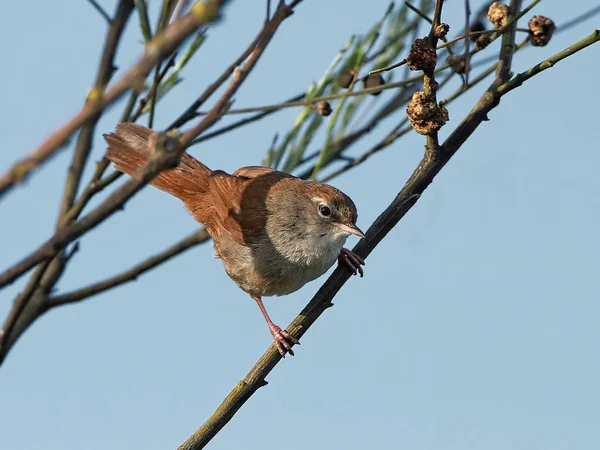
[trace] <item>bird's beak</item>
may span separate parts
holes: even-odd
[[[352,234],[357,236],[361,238],[365,238],[364,234],[357,226],[353,224],[341,223],[335,223],[336,226],[342,231],[347,234]]]

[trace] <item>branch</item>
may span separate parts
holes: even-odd
[[[600,30],[596,29],[593,33],[559,53],[548,58],[524,72],[520,73],[512,79],[501,85],[498,89],[498,94],[503,95],[522,85],[526,81],[545,70],[551,68],[557,63],[596,42],[600,41]]]
[[[436,176],[478,126],[486,119],[489,112],[498,105],[498,99],[502,94],[495,90],[493,82],[473,109],[441,146],[441,150],[435,159],[428,152],[394,200],[376,220],[366,233],[366,239],[361,240],[353,250],[365,259],[385,236],[414,205]],[[256,363],[247,375],[238,383],[213,414],[189,439],[178,448],[182,450],[198,450],[205,447],[210,441],[229,421],[242,406],[258,389],[266,384],[265,379],[282,358],[273,343]],[[295,338],[300,338],[326,309],[332,305],[331,301],[350,277],[350,273],[342,268],[337,268],[298,316],[290,324],[287,329]],[[505,67],[511,65],[511,57],[505,57]],[[589,39],[585,46],[590,45],[598,40]]]
[[[196,112],[201,105],[205,103],[216,90],[229,78],[236,68],[248,58],[260,41],[270,23],[266,22],[262,30],[258,34],[245,51],[228,67],[225,70],[217,80],[207,87],[197,100],[192,103],[180,117],[175,120],[167,129],[179,128],[186,123],[196,117]]]
[[[96,0],[88,0],[88,1],[92,6],[104,19],[110,25],[112,24],[112,20],[110,16],[109,15]]]
[[[157,35],[146,45],[144,54],[109,90],[99,89],[92,89],[87,96],[86,103],[80,111],[55,131],[36,149],[22,160],[18,162],[6,173],[0,176],[0,197],[16,184],[24,181],[32,171],[45,162],[67,143],[71,136],[87,121],[116,101],[126,92],[131,89],[142,90],[145,78],[156,64],[178,47],[180,43],[200,27],[216,19],[223,0],[205,0],[192,8],[190,12],[180,19],[175,21],[161,33]]]
[[[199,244],[206,242],[210,239],[210,234],[204,229],[197,231],[163,251],[153,256],[123,272],[107,279],[68,293],[51,297],[48,300],[49,307],[53,307],[78,302],[125,283],[136,280],[139,276],[172,258]]]
[[[92,146],[92,141],[96,126],[101,116],[101,110],[83,125],[78,137],[71,163],[69,168],[59,215],[59,225],[62,221],[64,216],[72,206],[80,184],[82,174]],[[117,6],[114,20],[108,19],[110,26],[107,35],[95,83],[94,88],[100,91],[104,90],[109,82],[115,70],[114,59],[123,30],[134,8],[133,0],[121,0]],[[98,7],[96,2],[91,3]]]
[[[239,120],[229,125],[220,128],[214,131],[207,133],[203,135],[199,138],[193,140],[190,145],[195,145],[223,134],[248,124],[259,120],[275,112],[277,110],[266,110],[268,111],[261,112],[247,118]],[[301,94],[291,98],[287,102],[299,100],[304,97],[305,94]]]
[[[264,27],[263,31],[259,37],[255,47],[246,61],[242,66],[235,69],[232,81],[225,91],[221,98],[213,108],[223,106],[230,101],[250,72],[255,66],[280,25],[288,17],[292,15],[294,6],[303,0],[295,0],[290,6],[286,5],[285,1],[281,0],[271,20]],[[183,133],[180,139],[182,145],[187,146],[198,136],[204,131],[201,123],[197,126]],[[221,116],[226,113],[227,108],[222,108]]]

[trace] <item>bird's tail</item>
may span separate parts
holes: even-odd
[[[118,125],[115,133],[104,134],[105,139],[109,146],[107,150],[106,157],[114,163],[116,170],[131,175],[141,168],[148,160],[151,152],[148,148],[148,140],[152,130],[146,127],[131,123],[122,123]],[[183,153],[181,160],[176,168],[164,171],[157,175],[150,183],[152,185],[185,201],[190,195],[207,192],[207,180],[212,171],[189,154]]]

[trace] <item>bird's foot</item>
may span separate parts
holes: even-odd
[[[292,356],[294,356],[294,353],[291,347],[296,344],[300,345],[299,340],[294,337],[286,331],[274,324],[269,326],[270,330],[273,337],[278,350],[282,357],[286,358],[285,357],[286,351]]]
[[[343,265],[347,267],[351,270],[354,275],[360,274],[360,277],[363,277],[363,270],[361,266],[365,264],[365,262],[360,256],[353,252],[345,248],[342,248],[338,257],[338,261],[339,265]]]

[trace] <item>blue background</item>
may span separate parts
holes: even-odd
[[[545,72],[506,97],[455,156],[415,206],[368,259],[364,279],[351,278],[328,311],[305,336],[295,356],[276,366],[268,381],[209,445],[214,449],[326,448],[345,449],[599,449],[600,403],[598,241],[600,205],[598,98],[599,47],[594,45]],[[76,305],[54,309],[27,330],[0,370],[0,447],[4,449],[164,449],[178,446],[207,418],[272,341],[257,307],[226,275],[208,243],[192,250],[136,281]],[[1,32],[4,66],[0,73],[1,173],[79,109],[95,76],[106,24],[87,2],[4,2]],[[321,75],[351,33],[364,33],[382,14],[388,3],[351,0],[306,1],[283,26],[236,98],[236,107],[276,103],[300,92]],[[198,228],[177,200],[148,188],[128,203],[126,209],[83,238],[81,248],[58,287],[65,292],[120,272]],[[0,266],[2,270],[50,236],[55,220],[71,146],[0,203]],[[156,128],[168,125],[242,50],[263,24],[264,1],[233,2],[185,72],[186,80],[158,108]],[[332,183],[351,196],[359,208],[359,227],[366,229],[400,189],[422,155],[424,139],[413,133]],[[275,133],[287,131],[299,110],[289,109],[190,151],[209,166],[231,171],[241,166],[260,163]],[[516,55],[513,70],[522,71],[593,32],[598,16],[554,37],[546,48],[532,48]],[[265,299],[274,322],[286,327],[324,281],[325,277],[284,298]],[[533,12],[550,16],[559,24],[596,5],[590,1],[541,3]],[[119,67],[127,68],[142,51],[137,18],[132,18],[118,56]],[[443,138],[458,124],[490,81],[486,81],[449,107],[451,120],[441,133]],[[112,130],[123,108],[115,106],[98,125],[92,160],[100,160],[105,148],[100,133]],[[463,22],[463,2],[447,1],[443,18],[456,30]],[[0,313],[4,318],[23,280],[0,293]],[[382,136],[376,132],[358,144],[352,154],[362,153]],[[102,1],[109,12],[115,2]]]

